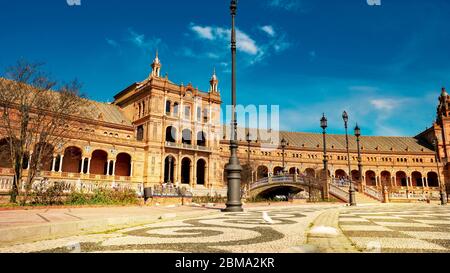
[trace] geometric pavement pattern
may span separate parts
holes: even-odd
[[[339,219],[339,226],[343,232],[359,250],[369,252],[394,253],[421,253],[450,252],[450,210],[447,206],[427,205],[416,205],[405,205],[385,206],[345,209],[341,211]]]
[[[84,235],[27,243],[1,249],[0,252],[64,253],[71,252],[136,252],[159,253],[227,253],[290,252],[291,246],[295,247],[304,244],[306,240],[304,232],[315,218],[325,210],[338,207],[333,205],[288,208],[281,208],[255,209],[240,213],[222,213],[182,220],[174,220],[159,222],[103,233]],[[274,223],[269,225],[262,220],[262,211],[268,211]]]

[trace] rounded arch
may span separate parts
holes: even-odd
[[[423,180],[421,172],[415,171],[411,173],[411,180],[412,186],[417,187],[423,187]]]
[[[338,179],[345,179],[347,178],[347,174],[344,170],[340,169],[339,169],[335,171],[335,178]]]
[[[4,138],[0,140],[0,167],[3,168],[12,168],[13,166],[11,155],[10,143],[8,138]]]
[[[262,166],[258,166],[257,171],[257,180],[261,180],[260,179],[268,177],[269,170],[268,167],[261,165]]]
[[[186,157],[182,159],[181,164],[181,183],[184,184],[190,184],[191,168],[192,162],[190,158],[188,157]]]
[[[182,143],[185,144],[191,145],[192,143],[192,131],[189,129],[184,129],[182,132]]]
[[[275,174],[273,175],[278,175],[283,173],[283,167],[277,166],[276,168],[275,166],[273,173]]]
[[[94,150],[91,157],[90,173],[92,174],[101,175],[105,175],[107,174],[108,154],[106,151],[102,150]]]
[[[352,170],[351,174],[352,180],[352,181],[359,182],[360,182],[360,174],[358,170]]]
[[[173,115],[176,116],[178,115],[179,111],[179,106],[178,102],[175,102],[173,106]]]
[[[166,111],[165,109],[166,113],[166,114],[170,114],[171,112],[171,104],[172,104],[170,100],[167,100],[166,103]]]
[[[382,171],[381,174],[381,184],[384,186],[390,186],[391,184],[392,179],[391,177],[391,173],[388,171]]]
[[[396,185],[399,186],[405,187],[408,186],[407,180],[407,176],[405,172],[403,171],[398,171],[396,174]]]
[[[206,144],[206,135],[204,131],[199,131],[197,134],[197,145],[200,146],[204,146],[205,148]]]
[[[298,174],[298,170],[299,171],[297,167],[291,167],[289,170],[289,174],[291,175]]]
[[[116,158],[115,167],[115,175],[118,176],[131,176],[131,170],[132,156],[127,153],[119,153]]]
[[[177,129],[173,126],[168,126],[166,129],[166,142],[170,142],[175,143],[177,138]]]
[[[37,160],[36,156],[39,155],[40,157],[40,170],[43,171],[52,171],[54,148],[51,144],[47,143],[39,143],[35,145],[35,146],[32,158],[32,160]]]
[[[174,156],[171,155],[167,155],[164,161],[164,182],[167,183],[174,183],[174,179],[175,165],[176,160]]]
[[[365,179],[366,181],[366,185],[369,186],[377,186],[376,175],[377,174],[373,171],[371,170],[367,170],[369,171],[366,171]]]
[[[439,181],[438,176],[436,172],[428,172],[427,175],[428,186],[431,187],[439,187]]]
[[[207,165],[207,164],[205,160],[203,159],[199,159],[196,164],[197,166],[196,170],[197,182],[196,180],[197,185],[205,185],[206,174],[207,170],[206,171]]]
[[[62,172],[73,173],[80,173],[81,171],[82,157],[82,149],[78,147],[74,146],[69,146],[71,147],[67,147],[64,151],[64,154],[62,166]]]
[[[308,177],[315,177],[315,170],[311,168],[307,168],[305,171],[305,175]]]

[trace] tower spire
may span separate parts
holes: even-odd
[[[214,66],[213,74],[210,81],[210,92],[219,92],[218,89],[218,83],[219,83],[218,79],[216,75],[216,70]]]
[[[159,54],[157,49],[156,51],[156,55],[154,60],[151,66],[152,67],[152,71],[151,76],[158,77],[160,77],[161,67],[162,66],[160,61],[159,58]]]

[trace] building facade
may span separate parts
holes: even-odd
[[[55,180],[61,180],[85,184],[100,183],[129,186],[141,191],[145,188],[170,182],[190,190],[195,194],[202,195],[215,192],[226,194],[226,176],[224,172],[229,156],[229,142],[221,122],[220,109],[222,102],[218,87],[219,81],[215,73],[211,77],[209,90],[204,92],[190,84],[186,85],[173,83],[165,76],[161,76],[162,65],[157,55],[151,66],[151,72],[145,81],[134,83],[114,96],[114,102],[109,104],[90,101],[90,118],[84,119],[80,126],[81,137],[71,140],[63,147],[54,147],[54,158],[45,164],[42,176]],[[332,178],[352,177],[354,181],[361,181],[361,186],[372,187],[376,189],[388,188],[391,193],[437,193],[442,186],[450,184],[450,166],[448,160],[450,153],[450,97],[443,88],[439,101],[436,122],[427,130],[414,137],[361,137],[362,169],[361,178],[358,169],[358,157],[356,145],[356,137],[350,136],[350,150],[351,174],[348,174],[348,161],[344,135],[327,135],[328,169]],[[288,143],[284,153],[285,169],[291,174],[303,174],[316,177],[323,168],[323,143],[321,134],[286,132],[279,132],[279,139],[284,138]],[[274,142],[271,150],[256,138],[249,142],[243,137],[240,141],[238,153],[242,165],[247,164],[251,171],[245,182],[251,183],[283,171],[283,155],[279,144]],[[6,180],[13,173],[6,162],[0,162],[1,182],[0,189],[5,188]],[[438,149],[438,162],[433,144],[435,138]],[[6,142],[3,138],[0,142],[0,149],[5,149]]]

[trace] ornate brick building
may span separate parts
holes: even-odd
[[[140,190],[167,182],[171,182],[190,189],[197,195],[215,192],[224,194],[226,190],[226,176],[224,169],[229,157],[229,143],[224,136],[220,118],[221,98],[218,87],[219,82],[214,72],[210,80],[210,90],[204,93],[191,85],[177,85],[161,75],[161,62],[156,55],[150,76],[141,82],[134,83],[114,96],[114,103],[108,104],[90,101],[90,117],[85,119],[78,130],[86,133],[79,138],[70,140],[64,147],[54,147],[54,159],[46,164],[43,176],[56,180],[82,182],[86,185],[96,182],[129,185]],[[361,137],[362,167],[362,185],[379,190],[385,187],[392,193],[439,193],[439,182],[450,184],[450,166],[448,160],[450,153],[450,97],[443,88],[439,101],[436,121],[431,128],[414,137]],[[289,143],[285,151],[286,170],[291,174],[315,176],[322,170],[323,162],[322,134],[279,132],[279,139],[285,138]],[[272,143],[275,150],[261,146],[262,141],[254,141],[249,144],[244,137],[240,142],[239,155],[242,164],[251,165],[251,175],[247,178],[248,182],[254,182],[282,171],[282,152],[278,143]],[[344,135],[328,135],[327,142],[330,175],[334,178],[347,177],[348,167]],[[351,178],[359,182],[356,142],[356,137],[350,137]],[[11,172],[6,162],[0,162],[3,182]],[[436,162],[433,141],[437,137],[439,162]],[[5,140],[0,140],[0,149],[5,148]]]

